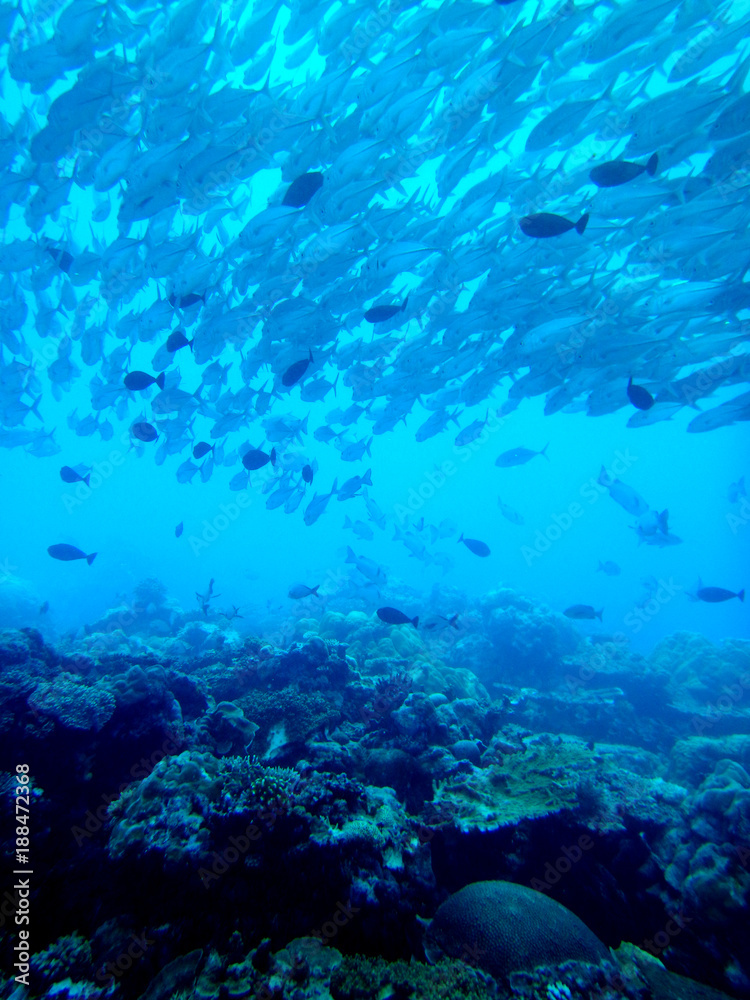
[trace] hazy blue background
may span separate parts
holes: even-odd
[[[402,545],[392,541],[393,523],[367,543],[342,528],[345,514],[367,520],[363,498],[331,503],[319,521],[309,528],[301,520],[307,497],[293,515],[266,509],[262,475],[255,475],[251,504],[207,547],[191,545],[191,536],[201,539],[204,527],[238,498],[227,486],[236,469],[216,468],[209,483],[178,484],[174,472],[185,456],[169,457],[160,468],[153,463],[154,445],[146,446],[141,457],[117,440],[129,423],[123,422],[110,442],[78,437],[59,423],[56,436],[64,451],[50,458],[35,458],[18,449],[4,452],[2,504],[3,544],[0,562],[31,586],[39,599],[51,602],[50,623],[67,628],[93,620],[144,577],[157,576],[187,609],[212,576],[222,597],[216,607],[256,604],[293,607],[285,596],[290,584],[301,579],[312,586],[342,567],[346,544],[384,564],[391,583],[396,577],[428,594],[434,582],[457,586],[476,596],[502,583],[560,610],[578,601],[604,608],[604,630],[626,632],[637,649],[648,650],[660,637],[679,628],[699,631],[713,639],[748,635],[747,607],[735,600],[722,605],[695,604],[680,592],[637,632],[623,621],[643,592],[639,579],[652,574],[688,591],[701,574],[704,583],[738,589],[746,583],[750,525],[731,525],[729,515],[740,509],[727,500],[727,487],[743,473],[748,434],[743,424],[696,436],[684,431],[692,412],[648,429],[625,429],[626,410],[601,419],[563,413],[544,418],[541,399],[525,402],[464,461],[454,450],[455,427],[419,445],[413,433],[426,414],[412,414],[406,426],[373,439],[372,462],[342,463],[333,448],[308,439],[303,451],[321,463],[313,488],[327,492],[336,474],[340,480],[373,466],[373,496],[394,522],[438,462],[453,461],[457,472],[415,513],[429,524],[452,518],[467,535],[487,541],[492,556],[481,560],[450,538],[433,546],[454,556],[457,565],[447,575],[410,557]],[[664,549],[638,544],[631,517],[604,493],[592,504],[581,492],[603,464],[610,465],[618,451],[634,460],[624,479],[658,509],[669,508],[671,528],[684,544]],[[105,464],[114,449],[125,459],[85,501],[70,506],[76,490],[58,478],[63,463]],[[584,512],[549,550],[530,562],[521,551],[578,500]],[[493,466],[498,453],[521,444],[538,450],[549,441],[549,462],[537,457],[525,466],[502,470]],[[46,546],[63,540],[99,554],[94,564],[56,562],[47,555]],[[333,404],[300,404],[297,389],[277,409],[311,414],[310,431]],[[525,516],[524,526],[511,525],[498,511],[497,495]],[[617,561],[623,573],[614,579],[596,571],[599,559]],[[182,357],[180,366],[189,388],[191,359]],[[484,412],[479,406],[460,421],[463,426]],[[173,527],[183,519],[184,535],[176,540]]]

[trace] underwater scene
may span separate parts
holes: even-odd
[[[750,499],[750,0],[0,0],[0,681],[1,769],[0,1000],[750,1000]]]

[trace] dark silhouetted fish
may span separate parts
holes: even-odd
[[[651,393],[642,386],[634,385],[630,376],[627,387],[627,396],[631,403],[640,410],[648,410],[653,406],[655,401]]]
[[[319,172],[308,172],[296,178],[290,185],[282,201],[282,205],[297,208],[301,208],[306,205],[323,184],[323,174]]]
[[[182,521],[175,527],[174,531],[175,537],[179,538],[183,533],[183,523]]]
[[[131,434],[136,438],[144,442],[150,442],[156,440],[158,433],[156,429],[149,423],[144,421],[140,421],[133,424],[131,428]]]
[[[589,176],[593,183],[600,187],[615,187],[632,180],[645,173],[654,176],[658,165],[658,156],[655,152],[644,165],[626,161],[609,161],[598,165],[591,170]]]
[[[269,454],[257,449],[252,449],[245,453],[242,459],[243,466],[249,471],[254,471],[263,467],[270,462],[274,467],[276,460],[276,451],[274,447]]]
[[[313,481],[314,472],[311,465],[307,464],[303,466],[301,471],[301,475],[304,482],[310,485]]]
[[[83,482],[87,486],[89,486],[90,472],[82,476],[74,469],[65,465],[60,471],[60,476],[63,481],[69,483]]]
[[[166,350],[171,353],[173,353],[186,346],[190,347],[192,352],[194,340],[188,340],[182,330],[175,330],[169,336],[166,343]]]
[[[480,557],[486,557],[490,555],[490,548],[485,542],[476,539],[466,538],[465,539],[462,533],[457,541],[464,544],[472,553]]]
[[[284,373],[282,377],[282,384],[287,387],[291,387],[299,381],[306,371],[309,365],[314,360],[310,349],[308,359],[303,359],[292,364]]]
[[[537,455],[544,456],[549,461],[548,457],[546,453],[549,443],[542,450],[537,452],[527,448],[521,447],[509,450],[503,453],[495,460],[495,466],[505,468],[525,464]]]
[[[696,597],[700,600],[709,603],[720,603],[737,597],[743,603],[745,592],[743,589],[736,593],[720,587],[700,587],[696,592]]]
[[[404,301],[400,306],[394,305],[385,305],[375,306],[367,310],[364,314],[364,319],[373,324],[382,323],[392,318],[400,312],[404,311],[407,305],[409,299],[408,294]]]
[[[205,304],[205,293],[199,295],[193,292],[183,296],[177,296],[173,294],[169,295],[167,300],[173,308],[185,309],[200,302]]]
[[[384,622],[392,625],[411,624],[416,628],[418,627],[419,617],[410,618],[405,614],[399,610],[388,606],[377,609],[376,613],[379,619]]]
[[[326,495],[322,495],[314,494],[313,498],[307,506],[303,516],[304,523],[309,526],[315,523],[325,510],[330,499],[337,491],[337,479],[334,479],[331,492]]]
[[[535,238],[547,238],[561,235],[574,229],[578,233],[582,235],[588,223],[589,215],[585,214],[575,223],[561,216],[550,213],[537,213],[522,217],[518,224],[525,235]]]
[[[124,379],[124,383],[126,388],[133,391],[142,390],[156,384],[160,390],[163,390],[165,385],[165,373],[161,372],[158,376],[155,377],[141,371],[134,371],[127,374]]]
[[[208,453],[213,451],[216,445],[211,445],[206,442],[200,442],[193,447],[192,455],[195,459],[199,459]]]
[[[71,561],[85,559],[90,566],[96,557],[97,553],[86,554],[75,546],[64,543],[50,545],[47,550],[49,555],[56,560],[65,561]]]
[[[39,615],[44,615],[48,613],[50,608],[49,601],[44,601],[42,605],[40,606],[39,611]]]
[[[305,598],[309,596],[316,596],[320,585],[311,588],[303,584],[296,584],[291,587],[288,593],[288,597],[296,600]]]
[[[568,618],[576,620],[592,620],[596,618],[602,620],[603,609],[596,611],[592,606],[581,604],[576,604],[567,608],[563,613]]]
[[[51,247],[46,247],[47,252],[63,272],[68,273],[74,261],[74,257],[67,251]]]

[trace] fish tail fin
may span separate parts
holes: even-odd
[[[611,486],[613,480],[608,472],[602,464],[600,472],[597,478],[597,483],[604,486],[608,488]]]
[[[742,602],[744,602],[745,591],[743,587],[737,594],[738,599]]]
[[[332,387],[333,389],[334,396],[336,396],[336,389],[338,381],[340,376],[340,372],[338,372]]]
[[[31,406],[31,411],[38,419],[43,420],[39,412],[38,408],[41,402],[42,402],[43,396],[39,395],[34,401]]]
[[[270,84],[271,70],[269,69],[267,73],[266,78],[260,92],[270,97],[271,93],[270,88]],[[274,47],[275,49],[278,38],[274,39]]]
[[[583,235],[589,220],[589,214],[585,212],[578,221],[575,226],[576,231],[579,235]]]
[[[460,536],[457,541],[460,543],[464,541],[464,537],[462,532],[460,535]]]
[[[411,622],[415,628],[418,628],[419,620],[419,616],[415,616],[411,621]]]
[[[344,521],[343,527],[349,529],[353,528],[353,524],[351,520],[347,514]]]
[[[347,563],[356,563],[357,559],[351,547],[347,546],[347,553],[345,561]]]
[[[600,623],[602,620],[603,612],[603,608],[595,612],[595,616],[600,620]]]
[[[668,520],[669,514],[668,509],[664,509],[661,513],[658,514],[657,519],[658,525],[663,534],[668,534]]]
[[[408,293],[403,303],[400,308],[400,312],[401,310],[403,312],[406,308],[408,303],[409,297]]]
[[[94,552],[86,556],[86,560],[89,566],[90,565],[91,565],[95,559],[97,554],[98,553]]]
[[[276,451],[275,447],[271,449],[270,457],[270,461],[272,466],[275,467],[276,463]]]
[[[318,596],[318,592],[320,585],[320,583],[312,588],[311,589],[311,595]]]
[[[157,385],[160,390],[164,390],[165,384],[165,372],[161,372],[156,378],[155,381]]]
[[[90,477],[91,473],[87,473],[82,479],[86,487],[89,487],[90,481]]]
[[[373,437],[371,436],[365,447],[365,450],[368,456],[368,457],[372,457],[371,454],[371,447],[373,439]]]
[[[191,351],[192,353],[194,349],[193,347],[195,339],[195,338],[191,339],[187,343]]]
[[[459,629],[458,623],[459,613],[455,613],[448,621],[449,625],[453,628],[457,630]]]
[[[655,174],[658,166],[658,153],[653,153],[647,162],[645,167],[646,171],[652,178]]]
[[[548,442],[540,452],[540,455],[544,456],[549,462],[550,460],[546,453],[550,442]]]
[[[309,361],[312,362],[313,362],[313,357],[312,352],[310,348],[308,348],[309,354]]]
[[[367,486],[372,486],[371,474],[371,470],[369,467],[365,474],[361,479],[362,484],[369,485]]]

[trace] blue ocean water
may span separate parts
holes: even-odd
[[[413,434],[430,412],[416,400],[404,422],[372,439],[372,457],[344,466],[333,447],[313,441],[311,433],[334,407],[349,406],[352,394],[343,383],[321,403],[303,403],[296,388],[274,401],[270,413],[308,420],[309,434],[284,448],[319,464],[314,483],[294,516],[264,509],[268,476],[252,477],[249,506],[222,531],[222,506],[233,503],[228,484],[239,465],[216,469],[207,483],[177,484],[174,477],[193,440],[209,439],[216,412],[210,405],[196,416],[180,451],[154,467],[152,446],[133,449],[129,426],[139,413],[147,415],[157,390],[128,394],[127,412],[98,411],[111,427],[112,439],[77,436],[67,425],[68,416],[92,414],[88,374],[96,375],[96,362],[50,393],[49,369],[63,346],[80,338],[87,319],[70,329],[70,312],[52,316],[48,336],[35,336],[33,306],[22,329],[26,359],[42,385],[41,416],[56,445],[54,456],[39,458],[18,448],[6,452],[3,522],[24,526],[24,532],[5,530],[5,574],[26,584],[39,604],[49,600],[50,616],[43,624],[53,634],[78,628],[145,577],[158,577],[185,607],[205,580],[215,577],[230,604],[260,610],[267,602],[292,608],[285,596],[291,582],[340,580],[346,547],[354,537],[341,529],[344,517],[368,519],[361,498],[331,505],[320,522],[308,529],[301,516],[310,495],[372,466],[372,494],[388,518],[388,527],[358,546],[392,575],[425,594],[445,582],[474,597],[503,584],[561,611],[574,602],[604,607],[607,631],[624,631],[641,652],[675,629],[694,628],[712,639],[747,635],[747,619],[739,602],[703,607],[688,600],[698,581],[739,591],[746,583],[748,510],[746,498],[728,499],[729,485],[745,474],[747,441],[742,423],[694,436],[684,430],[697,411],[685,405],[663,422],[637,429],[625,427],[630,405],[594,419],[580,413],[543,415],[539,397],[522,400],[520,407],[495,421],[512,383],[507,377],[475,406],[449,408],[463,428],[492,411],[494,421],[468,451],[454,445],[456,425],[419,444]],[[73,185],[66,205],[35,228],[19,207],[9,212],[5,241],[43,236],[58,243],[106,247],[122,235],[138,239],[149,233],[148,221],[118,230],[116,186],[107,195],[114,209],[98,224],[91,217],[103,196],[88,185]],[[589,484],[621,454],[625,480],[658,509],[670,509],[670,526],[684,543],[666,550],[638,544],[629,516]],[[216,256],[245,222],[273,200],[283,173],[271,162],[242,189],[242,210],[224,218],[222,231],[200,232],[200,215],[168,211],[172,235],[197,231],[202,252]],[[482,563],[448,538],[435,548],[450,557],[452,566],[416,559],[393,539],[392,526],[422,519],[427,526],[449,518],[466,536],[487,540],[493,557]],[[420,192],[438,219],[455,211],[456,200],[510,159],[504,148],[484,168],[459,181],[448,200],[438,201],[435,180],[439,155],[400,172],[405,195]],[[282,6],[274,23],[275,53],[270,77],[281,93],[325,74],[326,62],[314,49],[296,70],[285,69],[290,13]],[[101,341],[102,356],[119,345],[118,317],[136,317],[164,295],[166,282],[151,281],[104,314],[111,333]],[[41,124],[39,99],[6,73],[4,97],[6,120]],[[645,619],[631,613],[643,595],[642,578],[666,579],[676,596]],[[203,365],[183,350],[169,359],[170,382],[191,393],[201,385]],[[498,470],[492,464],[500,452],[519,445],[539,449],[549,442],[549,462]],[[49,563],[46,547],[61,541],[101,553],[93,567]],[[127,369],[151,371],[154,348],[166,336],[141,333],[129,352]],[[240,389],[242,342],[212,349],[209,358],[229,367],[226,388]],[[201,86],[208,92],[241,81],[247,63],[229,71],[217,56]],[[78,463],[95,473],[91,491],[59,482],[58,467]],[[334,337],[377,341],[377,329],[353,316]],[[585,140],[580,158],[618,149],[603,132]],[[739,50],[711,63],[711,79],[723,80],[740,59]],[[262,444],[262,421],[254,420],[230,441]],[[691,173],[709,148],[696,142],[695,155],[672,168],[676,177]],[[416,314],[396,331],[406,345],[417,336],[425,319]],[[471,289],[482,285],[479,276],[454,297],[456,310],[471,313]],[[734,397],[735,389],[723,386],[719,358],[711,405]],[[532,112],[513,134],[513,149],[520,149],[537,117]],[[524,525],[510,524],[498,513],[498,497],[522,514]],[[104,138],[91,130],[80,141],[96,162]],[[421,282],[408,271],[391,283],[402,297]],[[343,435],[346,441],[370,437],[366,415]],[[435,469],[452,462],[456,471],[432,494]],[[649,84],[649,97],[674,89],[656,70]],[[45,87],[45,104],[66,91],[70,76]],[[600,561],[614,560],[623,571],[613,579],[595,571]],[[385,184],[381,203],[398,206],[404,199]],[[77,291],[84,317],[102,314]],[[328,358],[314,372],[334,378],[336,366]],[[40,305],[53,306],[57,286],[51,285],[40,298]],[[550,161],[565,161],[566,147],[553,147]],[[262,367],[252,383],[256,389],[269,380]],[[578,501],[583,512],[572,520],[567,509]],[[30,414],[22,426],[36,430],[40,421]],[[303,357],[307,342],[300,332],[294,338]],[[182,520],[183,538],[175,542],[172,529]],[[427,356],[417,366],[426,375],[432,367]],[[445,385],[458,385],[447,364]],[[533,12],[521,4],[519,24]],[[505,214],[499,182],[497,212]],[[200,316],[194,308],[184,317],[194,323]],[[64,163],[76,162],[74,145]],[[586,78],[573,66],[569,77]],[[737,352],[744,339],[738,326]]]
[[[170,2],[2,4],[0,244],[0,699],[7,756],[3,800],[31,789],[16,817],[16,864],[35,868],[30,897],[10,883],[0,925],[1,997],[285,998],[486,997],[598,1000],[704,994],[750,997],[747,950],[750,838],[750,632],[745,594],[750,554],[748,351],[748,6],[741,2],[497,2]]]
[[[142,579],[156,576],[186,609],[213,576],[227,606],[238,605],[262,617],[266,601],[290,615],[295,607],[285,594],[297,579],[333,592],[353,570],[345,564],[345,545],[379,562],[389,574],[426,596],[445,583],[474,597],[506,585],[560,612],[574,602],[604,607],[603,630],[625,633],[636,650],[647,653],[660,639],[679,629],[695,630],[713,640],[748,636],[746,611],[739,601],[714,606],[692,602],[688,596],[698,581],[740,590],[748,562],[748,515],[726,495],[745,467],[746,429],[742,424],[698,436],[686,435],[687,413],[651,428],[625,429],[620,413],[594,419],[581,414],[544,416],[538,400],[529,400],[471,448],[458,449],[452,429],[430,442],[415,443],[410,423],[373,440],[371,457],[342,468],[338,455],[322,445],[297,450],[318,459],[320,468],[308,493],[329,491],[334,479],[373,470],[372,494],[390,521],[370,542],[342,529],[344,517],[368,520],[363,497],[331,504],[317,524],[305,526],[300,508],[294,516],[267,509],[260,489],[249,488],[250,505],[240,510],[228,485],[230,470],[216,469],[209,483],[178,484],[174,473],[184,455],[174,456],[157,468],[146,448],[139,456],[116,436],[109,442],[77,437],[63,425],[65,409],[77,398],[74,388],[59,409],[56,439],[63,447],[62,454],[40,459],[17,450],[7,453],[4,475],[13,488],[3,492],[4,523],[25,528],[6,532],[4,556],[13,576],[27,582],[37,602],[50,601],[49,627],[53,636],[96,618]],[[639,544],[632,526],[636,521],[594,485],[601,466],[619,462],[628,467],[622,478],[670,514],[670,523],[684,544],[665,549]],[[450,519],[468,536],[486,540],[493,555],[481,561],[449,537],[434,547],[456,561],[450,572],[417,561],[393,539],[394,525],[405,526],[424,518],[427,525]],[[648,575],[671,582],[675,595],[646,620],[632,613],[644,590],[640,580]],[[540,458],[520,468],[497,469],[493,462],[502,451],[521,445],[540,449],[549,442],[549,464]],[[66,455],[102,476],[100,485],[90,490],[61,483],[58,468]],[[58,540],[100,553],[92,566],[51,562],[45,548]],[[339,399],[308,407],[290,394],[283,411],[315,425]],[[524,525],[510,524],[498,511],[497,496],[523,514]],[[180,374],[190,389],[200,381],[199,367],[181,358]],[[596,570],[600,561],[614,560],[623,572],[614,578]],[[133,356],[133,367],[147,369],[148,348]],[[486,403],[469,410],[465,420],[485,417]],[[181,539],[174,539],[174,528],[181,520],[185,526]],[[583,512],[573,518],[568,507],[578,502]],[[444,463],[452,463],[453,475],[438,472]],[[81,386],[81,413],[89,401]]]

